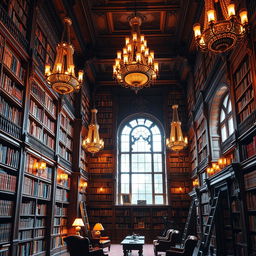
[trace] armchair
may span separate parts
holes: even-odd
[[[161,240],[157,240],[153,241],[154,248],[154,252],[155,256],[159,255],[158,254],[158,252],[166,252],[166,250],[170,249],[171,246],[175,246],[176,242],[177,243],[179,235],[179,231],[177,230],[169,229],[166,234],[168,235],[168,236]]]
[[[64,239],[67,245],[67,248],[70,254],[70,256],[104,256],[103,250],[99,248],[90,248],[90,242],[88,238],[87,237],[83,237],[78,235],[73,235],[75,236],[69,236],[65,238]]]
[[[163,236],[157,236],[157,240],[168,240],[171,232],[174,230],[172,229],[168,229]],[[156,241],[155,239],[154,241]]]
[[[186,240],[185,239],[184,247],[182,248],[177,248],[173,247],[166,251],[166,256],[192,256],[195,248],[197,244],[198,240],[197,237],[193,236],[188,236]]]

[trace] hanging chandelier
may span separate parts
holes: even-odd
[[[122,51],[117,51],[117,57],[113,66],[113,76],[119,84],[124,87],[133,89],[136,92],[144,87],[149,87],[156,78],[158,73],[159,69],[158,63],[154,61],[154,52],[149,50],[145,36],[140,33],[140,27],[142,22],[142,18],[137,15],[130,18],[129,23],[131,27],[131,36],[125,38],[125,46]]]
[[[80,70],[78,73],[78,77],[76,77],[75,70],[75,66],[73,62],[73,58],[74,50],[73,46],[70,41],[70,26],[72,25],[72,21],[68,18],[64,18],[65,25],[65,29],[63,33],[61,42],[57,45],[56,50],[56,57],[52,72],[49,64],[45,64],[45,72],[46,80],[53,90],[60,94],[69,94],[75,90],[79,90],[83,81],[83,71]],[[66,31],[67,37],[66,42],[64,39],[65,30]]]
[[[99,126],[97,123],[96,115],[98,111],[96,110],[98,109],[93,109],[91,110],[92,114],[92,117],[91,122],[89,126],[89,129],[87,138],[83,140],[82,145],[86,151],[87,151],[93,154],[99,152],[104,146],[104,142],[99,136]]]
[[[174,105],[172,106],[173,112],[173,119],[171,123],[171,125],[170,138],[167,138],[166,140],[166,144],[168,148],[175,151],[179,151],[183,149],[187,146],[188,142],[187,137],[184,138],[182,132],[181,126],[181,122],[179,120],[178,113],[177,108],[178,110],[178,105]]]
[[[199,47],[202,51],[210,51],[216,53],[222,53],[227,51],[234,47],[238,41],[244,37],[247,31],[248,24],[248,20],[247,13],[246,9],[241,9],[239,13],[240,19],[236,16],[235,5],[232,1],[228,0],[205,0],[205,5],[204,28],[201,34],[200,24],[198,23],[193,26],[194,34],[196,42]],[[216,8],[213,6],[215,1]],[[214,10],[220,10],[217,12]]]

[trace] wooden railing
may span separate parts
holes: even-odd
[[[16,138],[20,139],[21,137],[21,128],[10,121],[4,117],[5,116],[0,115],[0,129],[5,132]]]

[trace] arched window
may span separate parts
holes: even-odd
[[[140,117],[131,119],[121,127],[118,140],[118,173],[117,196],[117,203],[122,205],[124,196],[127,195],[131,198],[131,204],[137,204],[139,200],[146,200],[146,204],[166,204],[166,198],[164,158],[163,136],[157,124],[153,121],[147,118]]]
[[[234,127],[232,113],[232,108],[230,98],[228,93],[224,98],[224,99],[221,106],[220,115],[220,127],[221,139],[223,143],[234,131]]]

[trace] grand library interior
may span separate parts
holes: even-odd
[[[0,256],[216,256],[256,256],[256,0],[0,0]]]

